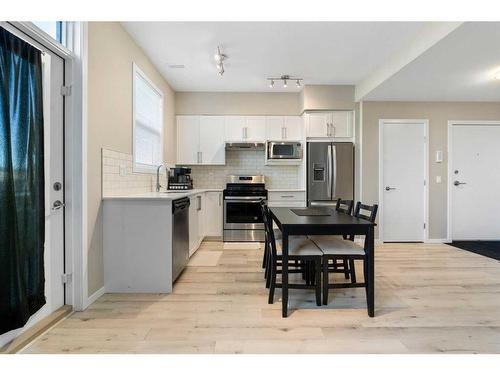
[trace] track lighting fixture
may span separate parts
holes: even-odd
[[[225,71],[224,68],[224,62],[227,58],[227,56],[221,52],[220,46],[217,46],[217,51],[215,55],[214,56],[214,60],[216,61],[216,65],[219,75],[223,75]]]
[[[281,77],[277,78],[266,78],[269,82],[269,86],[270,88],[274,88],[274,84],[276,80],[277,81],[281,80],[283,83],[283,88],[287,88],[288,86],[288,81],[294,81],[296,82],[296,86],[299,87],[301,86],[301,82],[304,79],[300,78],[292,77],[288,75],[282,75]]]

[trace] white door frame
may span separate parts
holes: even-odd
[[[87,227],[86,170],[86,139],[87,134],[86,125],[86,79],[87,39],[87,22],[69,22],[67,28],[68,40],[73,52],[58,43],[43,32],[31,22],[13,22],[9,21],[0,23],[6,30],[23,39],[31,39],[37,43],[42,50],[47,49],[64,59],[65,63],[64,81],[66,86],[71,86],[71,95],[65,97],[64,111],[65,131],[64,139],[65,155],[65,215],[65,272],[72,275],[71,282],[66,285],[66,304],[72,305],[74,310],[83,310],[87,305],[87,253],[86,248],[87,238],[86,225]]]
[[[379,218],[378,222],[379,232],[379,241],[383,243],[383,217],[384,213],[383,194],[384,189],[383,176],[383,128],[384,124],[404,123],[419,124],[423,124],[424,128],[424,172],[425,184],[423,185],[424,191],[424,214],[423,221],[425,224],[423,240],[428,243],[429,239],[429,187],[428,189],[429,181],[429,163],[428,150],[429,138],[428,134],[429,123],[429,119],[379,119],[379,162],[378,160],[379,174],[378,176],[379,180]]]
[[[453,126],[467,125],[471,126],[476,125],[496,126],[500,126],[500,121],[474,121],[448,120],[447,146],[448,159],[447,170],[447,180],[448,184],[447,189],[447,242],[452,242],[452,215],[453,211],[452,202],[452,186],[453,174],[452,170],[453,160],[453,155],[452,134]]]

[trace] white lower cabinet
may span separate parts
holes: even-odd
[[[223,219],[223,201],[222,192],[216,191],[218,192],[205,192],[205,235],[211,237],[222,237]]]
[[[200,195],[194,195],[190,197],[189,218],[189,255],[190,257],[194,254],[197,249],[199,245],[199,214],[198,203],[199,199],[197,197]]]
[[[274,190],[269,192],[268,201],[268,207],[306,207],[306,202],[305,191],[301,191],[297,190],[296,191],[286,190]]]

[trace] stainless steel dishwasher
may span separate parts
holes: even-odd
[[[173,282],[177,279],[187,264],[189,259],[189,211],[190,201],[188,197],[177,199],[172,201],[172,272]]]

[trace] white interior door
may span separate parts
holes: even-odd
[[[404,121],[382,121],[381,126],[381,181],[380,190],[381,206],[381,236],[384,241],[424,241],[425,237],[426,193],[425,183],[426,169],[426,122]]]
[[[500,240],[500,227],[498,216],[500,209],[500,199],[498,198],[500,189],[500,125],[478,125],[453,125],[451,129],[451,172],[449,181],[451,192],[451,236],[453,240]]]

